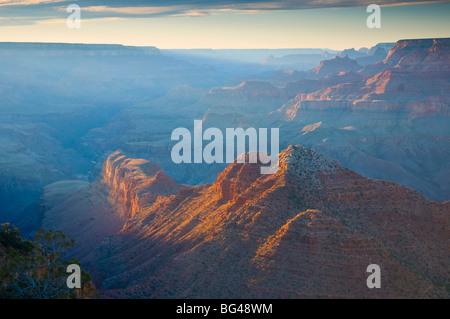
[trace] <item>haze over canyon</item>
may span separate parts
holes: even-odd
[[[394,43],[380,43],[371,48],[336,50],[322,49],[178,50],[110,45],[40,43],[0,43],[0,221],[15,224],[27,238],[39,228],[62,230],[77,240],[72,252],[90,273],[102,298],[450,298],[450,242],[450,38],[400,40]],[[238,154],[247,159],[246,163],[174,163],[171,157],[173,130],[180,127],[192,130],[194,121],[200,119],[203,128],[279,129],[279,169],[273,174],[261,174],[261,163],[248,163],[249,154]],[[380,264],[383,275],[383,289],[367,289],[367,265]]]

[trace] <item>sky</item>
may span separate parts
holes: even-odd
[[[381,42],[394,42],[401,39],[450,37],[450,1],[404,1],[303,0],[249,0],[245,1],[227,0],[130,0],[126,1],[110,0],[0,0],[0,42],[51,42],[74,43],[105,43],[141,46],[155,46],[162,49],[175,48],[247,49],[252,48],[326,48],[339,50],[350,48],[370,47]],[[367,5],[375,3],[381,6],[381,28],[367,28],[366,19],[371,13],[366,12]],[[77,4],[81,10],[81,28],[69,28],[66,23],[68,15],[67,8],[70,4]]]

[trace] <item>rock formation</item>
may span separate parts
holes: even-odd
[[[408,297],[448,297],[448,271],[450,264],[447,242],[450,206],[427,201],[418,192],[391,182],[367,179],[343,167],[339,163],[300,146],[291,146],[280,154],[280,169],[274,175],[259,175],[259,164],[232,164],[221,173],[215,183],[184,190],[173,196],[161,198],[141,211],[128,221],[118,236],[110,237],[98,247],[95,262],[98,277],[102,279],[102,293],[114,297],[170,297],[225,298],[256,297],[260,298],[345,297],[391,298]],[[368,289],[366,285],[366,267],[374,262],[382,268],[382,289]]]

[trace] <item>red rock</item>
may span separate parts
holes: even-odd
[[[355,61],[351,59],[347,56],[342,57],[336,56],[332,59],[328,60],[323,60],[316,68],[312,69],[310,73],[319,75],[324,77],[328,75],[350,72],[350,71],[355,72],[363,68]]]
[[[417,192],[391,182],[367,179],[343,167],[339,163],[299,146],[291,146],[280,154],[280,167],[275,175],[259,175],[259,164],[232,164],[220,175],[215,183],[182,192],[178,195],[159,199],[129,221],[114,242],[121,251],[107,255],[105,245],[99,246],[97,258],[109,267],[109,274],[103,281],[103,294],[113,296],[120,291],[135,297],[242,298],[363,297],[371,298],[428,297],[449,297],[445,286],[450,264],[448,245],[450,206],[427,201]],[[382,271],[382,289],[369,290],[366,286],[366,267],[372,263],[380,264]]]
[[[144,204],[155,202],[158,196],[166,196],[177,193],[182,186],[170,178],[163,172],[160,165],[141,159],[131,159],[127,157],[120,151],[116,151],[108,157],[103,167],[102,177],[102,181],[109,189],[109,200],[116,205],[121,205],[123,208],[127,217],[132,218],[134,214],[142,209]]]

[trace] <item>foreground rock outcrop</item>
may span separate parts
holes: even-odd
[[[170,178],[163,172],[161,166],[143,159],[133,159],[126,157],[121,151],[117,151],[109,156],[103,167],[101,182],[108,188],[109,201],[115,205],[120,206],[126,217],[131,218],[146,205],[153,203],[160,196],[166,196],[177,193],[182,186]]]
[[[417,192],[391,182],[367,179],[343,167],[339,163],[300,146],[291,146],[280,154],[280,167],[275,175],[259,175],[259,164],[232,164],[221,173],[215,183],[181,190],[177,195],[159,198],[151,205],[134,214],[117,236],[109,237],[96,249],[94,274],[101,283],[103,295],[114,297],[143,297],[150,298],[183,297],[195,298],[282,297],[291,298],[314,297],[338,298],[343,297],[395,298],[402,297],[424,298],[434,297],[449,298],[448,285],[450,261],[447,241],[449,234],[450,205],[429,202]],[[366,287],[367,266],[373,263],[380,265],[382,270],[382,288],[370,290]]]
[[[110,155],[103,165],[103,170],[98,180],[92,183],[87,187],[77,192],[66,200],[45,212],[42,225],[48,229],[60,229],[65,233],[73,236],[77,243],[74,253],[83,261],[90,261],[95,247],[105,238],[120,231],[126,222],[147,205],[150,205],[159,198],[178,193],[182,186],[170,178],[164,173],[159,165],[142,159],[130,159],[119,150]]]

